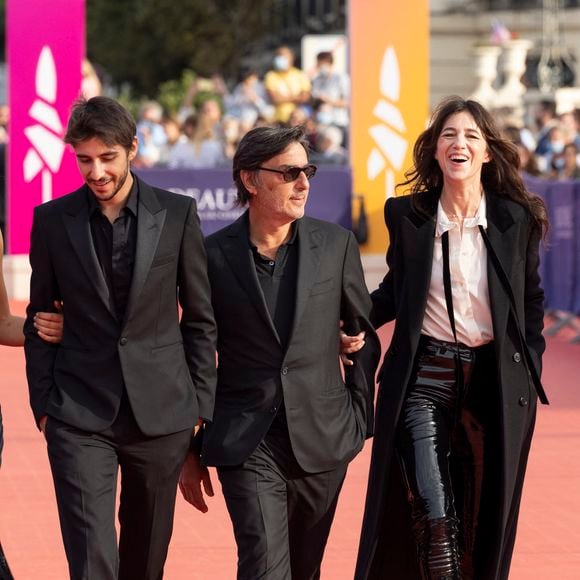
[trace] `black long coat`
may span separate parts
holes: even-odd
[[[411,533],[410,513],[400,472],[393,452],[395,432],[418,346],[430,280],[435,232],[435,214],[426,218],[413,210],[409,196],[389,199],[385,206],[385,219],[390,236],[390,245],[387,254],[388,273],[373,295],[373,321],[377,327],[396,318],[394,334],[380,371],[374,439],[364,519],[355,576],[356,580],[376,579],[411,580],[419,577],[415,544]],[[496,397],[498,452],[493,506],[486,518],[486,526],[479,529],[476,548],[486,553],[484,569],[478,568],[476,577],[488,580],[507,578],[513,549],[524,475],[535,421],[537,396],[526,367],[516,323],[510,309],[508,297],[488,257],[488,281],[497,359],[497,385],[490,385],[490,397]],[[524,208],[502,196],[487,194],[488,237],[511,283],[519,319],[535,367],[539,375],[545,342],[542,336],[543,320],[543,295],[538,274],[539,240],[528,213]],[[428,206],[437,209],[437,194],[429,192]]]

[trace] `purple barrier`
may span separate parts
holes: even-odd
[[[547,256],[545,269],[546,279],[544,286],[546,297],[546,306],[553,309],[562,310],[570,312],[573,310],[573,302],[575,279],[575,255],[576,231],[574,225],[574,202],[576,195],[576,188],[573,182],[562,182],[553,184],[549,190],[547,202],[550,225]]]
[[[580,315],[580,183],[575,183],[575,206],[574,210],[575,226],[575,265],[574,288],[573,312]]]
[[[196,199],[199,214],[204,234],[208,235],[224,227],[239,217],[244,210],[236,205],[236,189],[233,182],[231,169],[197,169],[187,170],[149,169],[140,169],[136,172],[148,183],[180,194],[192,196]],[[306,212],[310,216],[339,224],[348,229],[352,227],[351,209],[352,187],[352,177],[350,167],[320,167],[312,182]]]
[[[526,178],[526,184],[531,192],[541,197],[548,206],[549,203],[549,192],[552,182],[536,178]],[[547,281],[547,268],[546,266],[549,260],[550,254],[546,242],[542,242],[540,245],[540,260],[539,271],[542,287],[545,288]]]
[[[580,235],[580,183],[576,181],[549,181],[527,178],[526,183],[529,189],[543,198],[547,206],[550,225],[550,231],[547,243],[542,245],[541,256],[541,267],[542,283],[545,293],[545,307],[549,309],[580,313]]]

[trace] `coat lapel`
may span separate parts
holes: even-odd
[[[220,239],[224,255],[231,269],[265,323],[269,326],[277,340],[280,344],[280,339],[268,311],[264,296],[258,279],[251,249],[248,242],[248,214],[247,211],[228,228],[226,236]]]
[[[309,297],[311,288],[317,278],[317,274],[319,267],[324,239],[324,234],[305,217],[295,222],[298,229],[297,235],[298,253],[297,279],[294,317],[289,344],[290,344],[305,308]]]
[[[134,268],[125,319],[130,320],[150,269],[164,225],[167,210],[161,206],[152,188],[135,176],[138,182],[139,192],[136,251]]]
[[[63,215],[64,224],[74,249],[89,278],[92,282],[97,293],[113,317],[117,318],[106,281],[98,260],[94,246],[90,227],[88,202],[87,197],[90,193],[85,185],[72,195],[70,207]]]
[[[495,196],[487,204],[487,217],[488,223],[487,232],[489,240],[508,278],[510,277],[517,254],[518,244],[517,245],[518,227],[508,209],[499,196]],[[499,335],[503,335],[507,324],[509,308],[509,301],[489,255],[487,265],[490,302],[495,333]]]
[[[408,300],[409,307],[408,312],[413,318],[409,320],[409,326],[413,331],[412,335],[418,338],[420,333],[427,301],[431,276],[434,247],[435,225],[435,216],[422,216],[412,211],[408,216],[403,217],[402,232],[403,241],[401,245],[404,251],[403,262],[408,273],[406,276]]]

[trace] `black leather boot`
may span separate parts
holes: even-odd
[[[457,527],[458,523],[456,518],[441,518],[430,521],[425,521],[422,532],[415,537],[419,540],[419,551],[422,580],[462,580],[457,544]]]

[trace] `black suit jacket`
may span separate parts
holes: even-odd
[[[416,549],[411,530],[410,513],[399,468],[393,453],[399,416],[418,347],[429,289],[433,257],[438,193],[420,193],[434,212],[431,216],[421,215],[414,210],[410,195],[389,199],[385,206],[385,219],[390,239],[387,255],[388,272],[377,290],[372,293],[373,308],[372,319],[377,327],[395,318],[395,329],[379,375],[379,389],[376,407],[376,426],[364,519],[355,578],[359,580],[384,577],[418,579]],[[497,509],[489,518],[489,527],[478,529],[478,539],[492,554],[480,576],[491,579],[506,578],[513,546],[524,475],[536,415],[537,395],[523,352],[528,348],[537,373],[541,373],[541,359],[546,344],[542,335],[544,294],[539,280],[539,236],[529,214],[523,207],[504,196],[486,192],[488,238],[511,284],[519,320],[526,345],[522,344],[515,318],[510,308],[510,300],[488,253],[487,273],[497,369],[490,369],[489,397],[493,399],[500,416],[495,435],[500,442],[501,454],[497,459],[499,489],[493,506]]]
[[[242,463],[255,449],[267,432],[280,404],[284,400],[291,443],[296,457],[303,469],[310,472],[329,470],[350,459],[360,450],[373,424],[374,373],[381,347],[369,319],[371,304],[365,284],[356,241],[351,233],[333,224],[305,217],[297,221],[298,264],[296,297],[293,327],[287,349],[283,350],[268,311],[258,280],[248,238],[248,218],[245,214],[234,223],[207,238],[206,245],[213,306],[218,327],[218,382],[214,420],[205,429],[202,458],[207,465],[234,465]],[[355,366],[348,369],[343,381],[338,355],[340,318],[344,320],[347,333],[366,331],[366,345],[355,358]]]
[[[163,435],[192,427],[199,416],[212,419],[215,395],[215,323],[211,306],[206,257],[194,200],[151,187],[136,177],[139,187],[136,257],[125,320],[118,320],[96,255],[90,230],[87,187],[35,208],[30,256],[32,270],[30,298],[25,326],[25,353],[31,405],[37,423],[43,415],[49,415],[81,429],[97,432],[109,427],[117,415],[124,387],[140,429],[149,436]],[[32,325],[35,312],[52,310],[52,300],[62,300],[64,305],[64,333],[61,345],[50,345],[39,339]],[[182,309],[180,320],[178,302]]]

